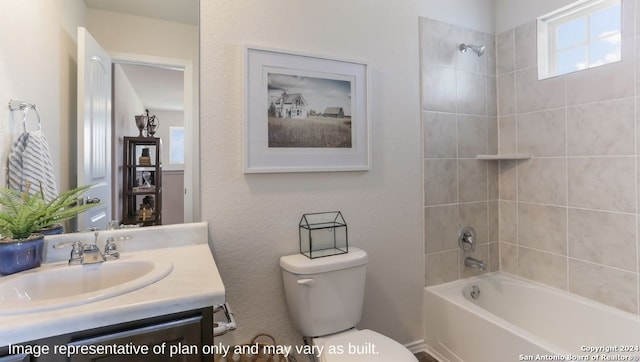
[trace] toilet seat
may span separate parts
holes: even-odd
[[[314,344],[323,347],[323,352],[319,359],[322,362],[366,362],[385,361],[404,362],[417,361],[414,355],[406,348],[399,343],[390,338],[371,330],[360,330],[352,329],[347,331],[327,336],[314,338]],[[341,345],[343,352],[342,354],[333,354],[329,353],[331,345],[335,352]]]

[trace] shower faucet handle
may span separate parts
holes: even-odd
[[[460,248],[464,251],[475,251],[476,234],[474,229],[470,226],[465,226],[460,229],[458,239],[458,243]]]

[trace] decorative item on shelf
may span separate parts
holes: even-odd
[[[153,211],[155,207],[155,201],[153,196],[149,195],[148,195],[143,198],[143,204],[148,206],[146,207],[152,211]]]
[[[150,187],[152,186],[151,177],[152,176],[151,172],[147,171],[143,171],[142,174],[143,182],[144,180],[143,185],[145,187]]]
[[[139,164],[140,165],[147,166],[151,166],[151,162],[150,151],[148,147],[144,147],[146,148],[142,148],[142,153],[138,160]]]
[[[327,212],[303,214],[299,224],[300,253],[312,259],[315,258],[333,255],[343,254],[348,252],[348,246],[347,225],[340,211]]]
[[[5,188],[0,189],[0,233],[3,237],[0,241],[0,274],[6,275],[41,266],[43,256],[44,234],[48,228],[55,227],[65,221],[74,217],[88,209],[99,205],[98,203],[80,204],[76,200],[90,187],[89,185],[76,188],[61,193],[50,201],[45,201],[42,191],[30,194],[30,183],[24,192]]]
[[[152,218],[153,214],[153,212],[147,205],[143,203],[144,204],[140,204],[139,215],[140,220],[145,221],[146,221]]]
[[[155,115],[151,115],[147,108],[142,115],[138,115],[134,116],[137,128],[139,129],[139,133],[138,137],[154,137],[155,134],[159,125],[159,118]],[[145,131],[146,135],[142,133]]]
[[[144,115],[137,115],[133,117],[135,117],[135,121],[136,125],[139,130],[139,134],[138,137],[144,137],[143,132],[146,128],[146,123],[147,123],[146,119]]]

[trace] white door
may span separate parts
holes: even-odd
[[[78,217],[78,230],[91,228],[106,229],[112,216],[111,197],[111,77],[112,62],[108,55],[85,28],[78,27],[78,87],[77,91],[78,121],[77,137],[78,141],[77,150],[77,182],[78,186],[89,184],[94,185],[85,193],[84,202],[101,202],[100,206],[91,209]]]

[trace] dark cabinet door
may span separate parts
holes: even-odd
[[[112,354],[107,353],[101,354],[75,353],[68,360],[72,362],[87,362],[91,361],[108,362],[114,362],[127,361],[131,362],[164,361],[198,362],[203,360],[200,349],[203,344],[202,337],[202,315],[189,318],[162,323],[145,327],[74,341],[67,344],[69,348],[84,346],[93,346],[94,350],[96,346],[104,346],[113,349],[134,346],[138,352],[142,346],[147,346],[147,353],[121,354],[122,352],[116,351]],[[173,357],[169,354],[173,352]]]

